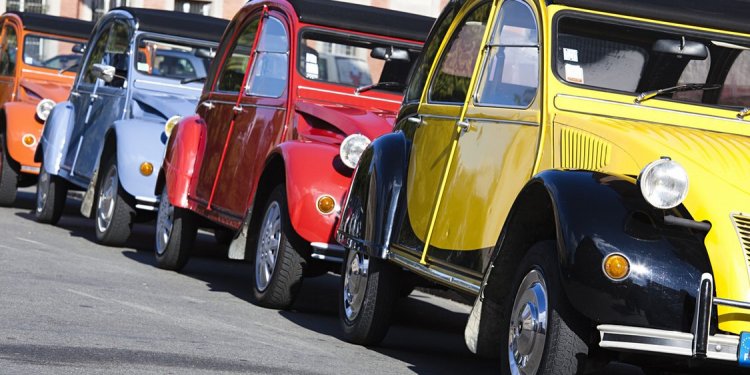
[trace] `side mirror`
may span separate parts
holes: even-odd
[[[397,61],[410,62],[410,57],[408,51],[402,49],[398,49],[391,46],[389,47],[377,47],[372,50],[370,56],[377,59],[388,61]]]
[[[74,44],[72,48],[71,47],[72,52],[80,54],[83,54],[85,51],[86,45],[83,43],[78,43]]]
[[[115,71],[116,73],[115,67],[104,64],[93,64],[92,70],[92,74],[97,78],[101,79],[108,83],[111,83],[115,76]]]
[[[653,45],[652,50],[656,52],[675,55],[679,58],[687,58],[693,60],[705,60],[708,56],[708,49],[704,44],[694,41],[688,41],[683,38],[682,40],[666,39],[658,39]]]

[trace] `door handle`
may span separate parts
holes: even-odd
[[[208,101],[201,103],[201,106],[205,107],[209,110],[213,109],[215,106],[212,102]]]
[[[409,122],[417,125],[418,126],[422,124],[422,120],[421,117],[417,116],[413,116],[415,117],[410,117],[406,120]]]
[[[80,93],[76,92],[71,92],[70,95],[74,97],[80,97]]]
[[[458,120],[457,125],[460,129],[460,134],[458,135],[462,135],[471,130],[472,130],[472,128],[471,124],[467,121],[463,120],[465,121],[459,121]]]
[[[233,109],[234,112],[240,114],[238,113],[243,113],[244,111],[244,109],[240,106],[234,106]]]

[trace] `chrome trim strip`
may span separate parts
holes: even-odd
[[[260,105],[249,103],[242,103],[241,102],[240,107],[262,108],[278,110],[285,111],[287,110],[287,108],[283,106],[272,106]],[[225,101],[219,100],[208,100],[202,103],[204,103],[209,102],[213,104],[219,104],[230,105],[234,106],[237,104],[234,102]]]
[[[158,211],[158,207],[149,206],[149,205],[140,204],[136,204],[134,208],[148,211]]]
[[[388,259],[421,275],[438,279],[461,290],[474,294],[478,294],[481,286],[473,284],[451,275],[425,266],[415,261],[413,261],[403,256],[390,252],[388,255]]]
[[[396,104],[401,104],[401,102],[399,101],[385,99],[367,96],[358,95],[354,94],[350,94],[337,91],[321,89],[312,87],[304,86],[298,86],[298,90],[303,89],[314,91],[327,93],[334,94],[351,97],[360,98],[364,98],[377,101],[381,101]]]
[[[28,69],[22,69],[21,71],[24,73],[30,73],[44,75],[58,77],[66,78],[71,80],[75,80],[75,76],[70,76],[62,74],[44,72],[36,70]]]
[[[159,199],[157,198],[152,197],[136,196],[135,199],[140,201],[157,204],[159,203]]]
[[[338,263],[343,263],[343,256],[346,250],[343,246],[336,244],[330,244],[322,242],[312,242],[310,246],[314,249],[311,255],[312,258],[320,260],[333,262]]]
[[[25,166],[21,166],[20,169],[23,172],[27,172],[38,173],[40,172],[40,168],[39,167]]]
[[[539,127],[540,123],[536,122],[526,121],[515,120],[493,119],[488,118],[470,117],[465,117],[465,120],[472,121],[491,122],[503,124],[515,125],[530,126]]]
[[[346,250],[343,246],[336,244],[331,244],[320,242],[312,242],[311,245],[313,248],[323,250],[339,251],[343,252]]]

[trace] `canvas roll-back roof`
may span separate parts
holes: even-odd
[[[677,1],[673,0],[550,0],[549,3],[555,3],[563,5],[631,16],[704,27],[746,33],[750,33],[750,23],[747,18],[750,13],[750,0],[681,0]]]
[[[195,39],[219,42],[226,27],[229,21],[224,19],[194,14],[162,10],[141,8],[123,7],[113,8],[112,11],[117,10],[124,11],[130,14],[138,21],[138,30],[169,35],[173,35]]]
[[[57,35],[73,37],[83,39],[88,39],[94,24],[91,22],[70,18],[54,16],[36,13],[10,11],[5,14],[13,14],[19,17],[23,24],[24,29],[34,31]]]
[[[434,22],[434,18],[392,10],[330,0],[288,0],[295,10],[301,22],[367,33],[424,42]]]

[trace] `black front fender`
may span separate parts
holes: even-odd
[[[559,262],[565,291],[574,308],[596,323],[618,324],[683,331],[688,331],[693,317],[695,300],[702,273],[712,271],[704,243],[705,232],[685,226],[666,224],[665,215],[691,220],[688,210],[681,206],[671,210],[656,209],[646,202],[633,178],[588,171],[569,171],[549,170],[539,174],[527,186],[543,187],[551,201],[556,223]],[[630,261],[631,274],[622,281],[610,280],[603,272],[603,259],[611,253],[620,253]]]
[[[402,131],[381,136],[371,143],[362,155],[355,173],[341,217],[336,240],[347,248],[365,252],[371,256],[382,258],[387,256],[395,219],[395,211],[405,185],[409,156],[408,141]]]

